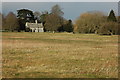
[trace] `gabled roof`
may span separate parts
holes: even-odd
[[[43,28],[43,27],[42,23],[28,23],[27,21],[26,26],[26,27],[33,28],[39,28],[37,27],[42,28]]]

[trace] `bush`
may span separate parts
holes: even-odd
[[[117,35],[118,33],[118,23],[116,22],[108,21],[110,22],[105,22],[101,24],[101,26],[98,31],[98,34],[109,35]]]
[[[31,32],[31,29],[30,28],[26,28],[25,32]]]

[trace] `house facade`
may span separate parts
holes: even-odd
[[[32,31],[30,32],[44,32],[44,27],[42,23],[38,23],[36,19],[35,23],[32,23],[26,22],[26,28],[28,28]]]

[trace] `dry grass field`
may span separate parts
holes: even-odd
[[[2,45],[2,50],[3,66],[3,70],[2,74],[3,78],[107,78],[105,77],[112,78],[117,78],[118,76],[118,36],[107,36],[91,34],[81,34],[61,33],[27,33],[23,32],[19,33],[15,32],[6,32],[2,33],[2,40],[3,38]]]

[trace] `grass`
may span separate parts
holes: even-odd
[[[104,36],[92,34],[81,34],[61,33],[27,33],[23,32],[19,33],[15,32],[4,32],[2,35],[3,39],[2,43],[3,47],[2,47],[3,67],[3,72],[2,74],[3,78],[118,78],[118,68],[117,70],[118,64],[118,36]]]

